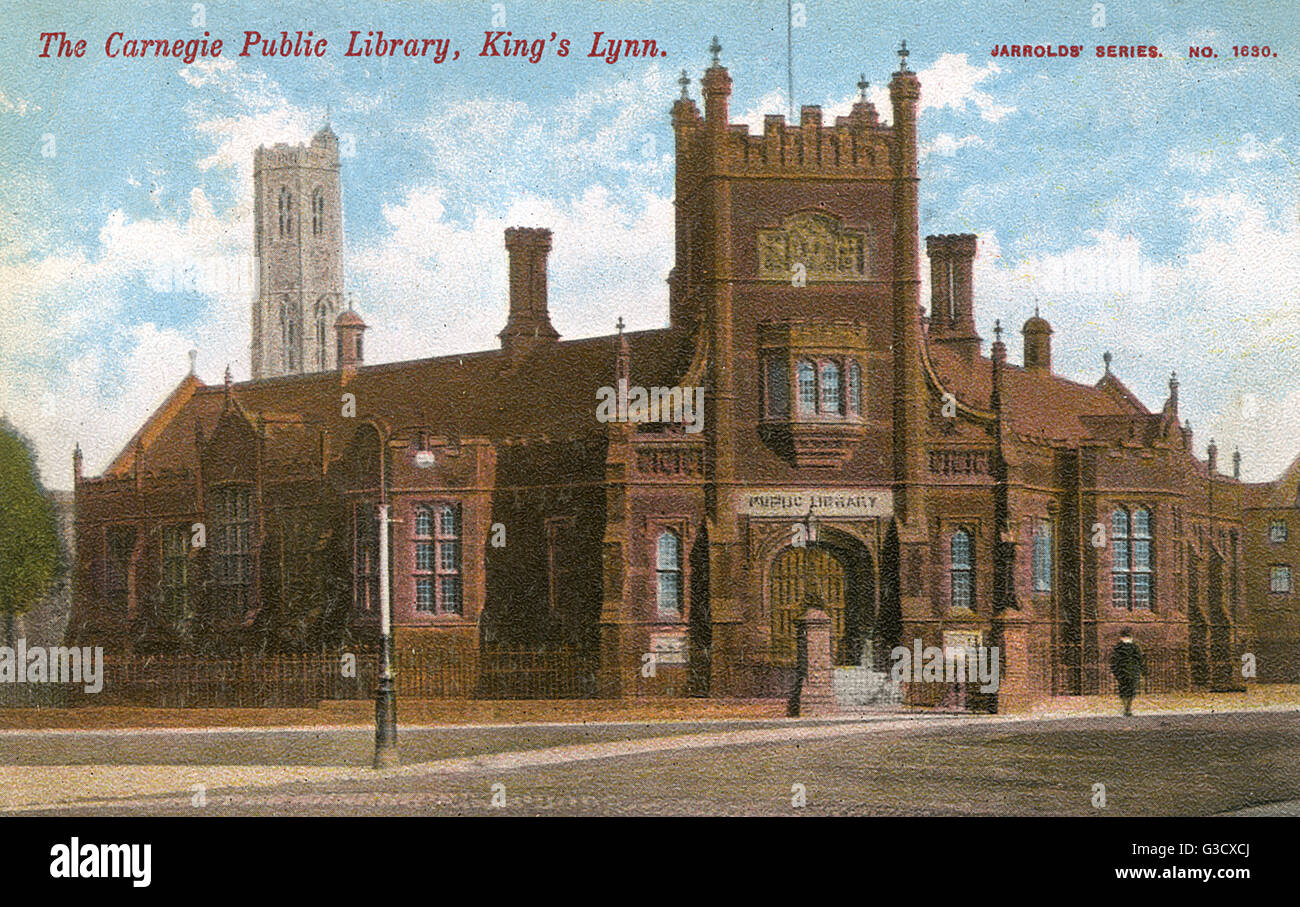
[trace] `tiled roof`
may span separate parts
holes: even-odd
[[[231,395],[247,413],[323,426],[329,434],[332,452],[347,444],[357,425],[372,417],[394,430],[415,426],[439,434],[490,438],[587,437],[603,429],[595,418],[597,388],[613,385],[618,341],[613,335],[543,345],[514,359],[501,350],[365,366],[341,386],[339,371],[274,378],[232,384]],[[172,405],[165,424],[159,424],[162,408],[146,424],[154,429],[144,445],[143,465],[147,470],[190,468],[196,464],[195,427],[210,436],[224,407],[225,387],[195,384],[182,406]],[[625,334],[630,352],[631,384],[647,386],[675,385],[686,365],[682,332],[663,329]],[[288,447],[307,447],[302,430],[272,429]],[[104,475],[129,474],[131,446],[115,459]],[[356,418],[342,417],[341,395],[345,392],[356,396]]]
[[[1052,374],[1032,371],[1004,362],[1004,405],[1013,433],[1053,440],[1080,441],[1092,436],[1093,432],[1084,420],[1089,417],[1151,416],[1150,412],[1114,375],[1107,375],[1096,385],[1083,384]],[[943,344],[933,343],[929,349],[932,365],[942,384],[963,403],[985,411],[989,408],[992,388],[992,360],[981,355],[969,360],[958,351]]]

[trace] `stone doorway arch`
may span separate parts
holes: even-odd
[[[766,593],[772,664],[794,666],[797,661],[797,621],[803,613],[808,592],[815,593],[831,622],[832,655],[836,665],[859,665],[866,659],[869,666],[875,649],[876,574],[870,552],[861,541],[847,534],[824,528],[819,531],[817,541],[804,546],[787,546],[776,553],[769,567]]]

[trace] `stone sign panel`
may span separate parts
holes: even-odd
[[[736,492],[734,500],[737,513],[753,517],[777,517],[800,518],[807,516],[810,510],[814,516],[825,518],[883,518],[892,516],[892,490],[873,488],[762,488],[758,489],[743,489]]]

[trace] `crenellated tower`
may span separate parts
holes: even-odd
[[[732,81],[715,38],[701,84],[702,106],[691,99],[687,74],[671,110],[676,150],[676,261],[669,280],[671,325],[692,337],[706,390],[705,468],[708,529],[709,613],[714,654],[744,645],[747,602],[733,593],[743,587],[744,539],[736,502],[744,489],[760,485],[801,487],[818,482],[893,489],[896,517],[908,526],[899,541],[909,551],[925,534],[920,524],[926,395],[921,350],[916,118],[920,94],[919,80],[904,64],[889,85],[894,123],[884,125],[869,97],[865,75],[848,113],[828,121],[820,106],[802,105],[797,123],[777,113],[765,117],[761,134],[729,119]]]
[[[277,144],[270,148],[258,147],[254,159],[254,212],[257,291],[252,303],[250,360],[253,379],[331,370],[337,367],[337,350],[333,327],[343,307],[343,230],[338,139],[327,123],[307,145]]]

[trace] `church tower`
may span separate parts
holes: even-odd
[[[343,231],[338,138],[326,124],[307,145],[258,147],[254,160],[254,204],[257,281],[256,295],[252,302],[251,367],[253,379],[336,369],[338,359],[333,327],[343,305]]]

